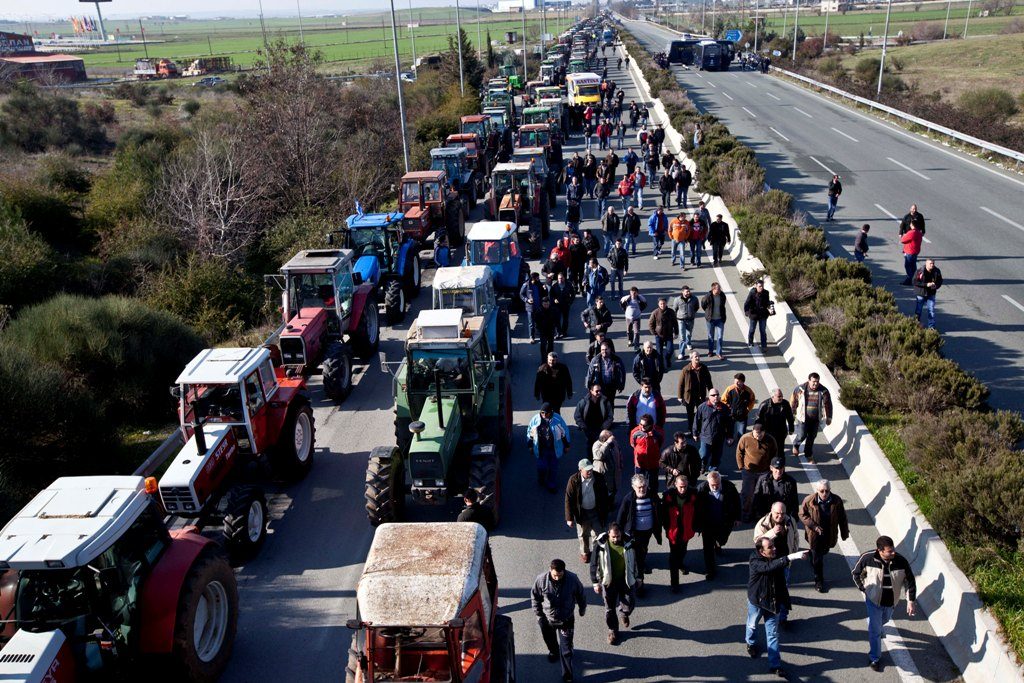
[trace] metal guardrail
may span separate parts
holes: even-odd
[[[173,456],[184,443],[183,434],[180,428],[176,428],[172,434],[167,437],[133,473],[136,476],[148,477],[155,473],[169,458]],[[263,341],[263,345],[276,343],[285,327],[283,323]]]
[[[913,123],[929,130],[961,141],[977,147],[1016,160],[1018,167],[1024,160],[1024,153],[1009,149],[914,116],[899,110],[853,94],[827,84],[819,82],[797,73],[773,65],[772,69],[789,77],[871,108]]]

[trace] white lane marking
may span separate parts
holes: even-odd
[[[809,118],[813,118],[814,117],[805,111],[797,107],[794,107],[794,110],[800,113]]]
[[[753,88],[757,89],[759,87],[752,82],[748,80],[749,81],[745,81],[746,83],[747,84]]]
[[[773,127],[769,127],[769,129],[778,135],[779,137],[788,142],[790,142],[789,138],[788,138],[780,132],[774,128]]]
[[[887,157],[888,160],[906,170],[911,172],[916,175],[925,180],[931,180],[929,177],[891,157]]]
[[[1024,306],[1005,294],[1001,296],[1012,305],[1023,312],[1024,312]]]
[[[713,88],[717,88],[717,87],[714,83],[709,80],[706,80],[707,85],[711,86]]]
[[[740,107],[753,118],[757,118],[757,117],[752,111],[745,107]]]
[[[845,106],[828,98],[809,91],[798,85],[779,79],[782,83],[799,92],[818,99],[845,113],[852,114],[881,127],[890,132],[904,137],[930,148],[934,151],[940,152],[972,166],[1024,187],[1024,181],[1010,177],[996,169],[984,164],[973,161],[955,152],[938,146],[926,138],[901,130],[894,125],[874,117]]]
[[[809,156],[810,159],[820,166],[830,174],[835,175],[835,172],[823,163],[813,156]]]
[[[855,138],[836,128],[832,127],[831,129],[837,133],[856,143],[860,142]]]
[[[874,206],[884,213],[890,218],[894,220],[900,221],[901,219],[895,215],[890,212],[880,205],[876,203]],[[931,240],[926,237],[922,237],[923,242],[928,244],[932,244]]]
[[[767,95],[778,101],[782,101],[780,100],[782,99],[773,94],[769,92],[766,92],[766,96]]]
[[[734,99],[734,98],[724,91],[723,92],[722,94],[731,101],[735,100]]]
[[[1024,225],[1016,222],[986,207],[982,206],[981,205],[980,209],[993,216],[1003,221],[1012,226],[1024,231]]]

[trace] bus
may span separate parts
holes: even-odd
[[[600,90],[601,78],[597,74],[584,72],[568,74],[566,78],[568,101],[570,105],[598,104],[600,100]]]
[[[665,51],[669,64],[676,63],[689,66],[694,64],[694,48],[699,41],[690,39],[676,40],[669,41]]]
[[[722,49],[720,45],[716,42],[711,40],[706,40],[698,43],[694,49],[694,67],[700,70],[713,71],[718,71],[723,70]]]

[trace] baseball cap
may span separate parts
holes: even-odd
[[[579,460],[578,465],[578,470],[588,471],[593,471],[593,466],[590,460],[586,458],[582,458],[584,459]]]
[[[785,463],[783,458],[777,457],[772,459],[771,464],[770,462],[771,467],[780,469],[785,467]]]

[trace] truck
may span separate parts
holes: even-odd
[[[568,101],[570,105],[600,105],[600,89],[601,79],[599,75],[590,72],[570,73],[566,78]]]
[[[181,72],[183,77],[201,76],[212,73],[217,73],[230,71],[232,67],[232,61],[230,57],[201,57],[192,61],[188,67]]]
[[[702,40],[694,48],[694,67],[699,70],[710,71],[719,71],[723,69],[722,48],[716,41],[710,40]]]
[[[147,80],[173,78],[179,77],[181,75],[176,63],[169,59],[154,59],[144,58],[136,60],[133,73],[136,78],[140,80]]]

